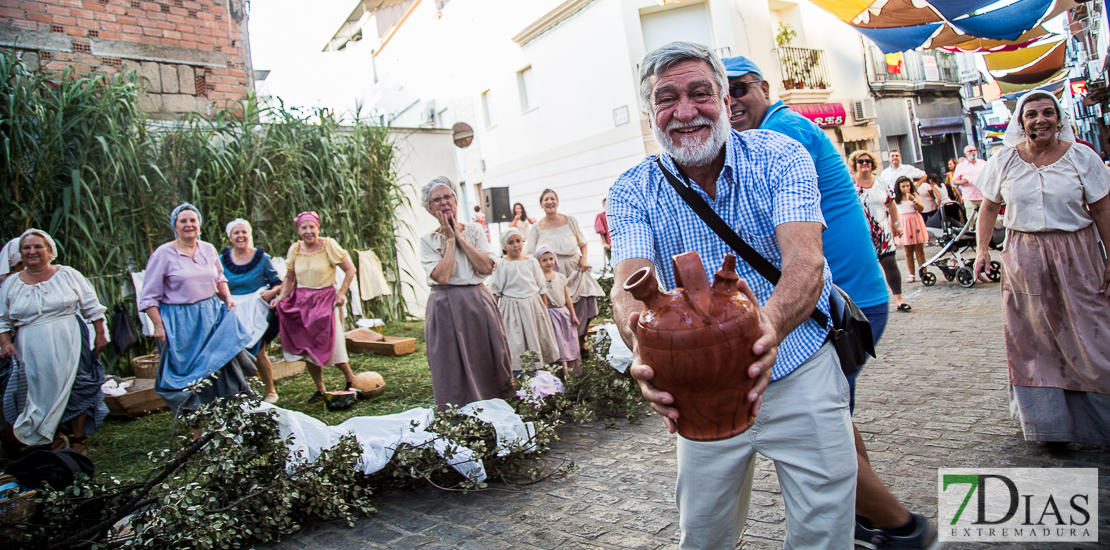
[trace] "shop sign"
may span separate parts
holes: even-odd
[[[927,81],[940,81],[940,74],[936,58],[935,56],[927,55],[922,55],[922,63],[926,82]]]
[[[1087,79],[1081,79],[1079,80],[1074,80],[1070,82],[1070,89],[1072,96],[1077,97],[1084,97],[1087,93]]]
[[[836,103],[834,104],[803,104],[789,105],[788,107],[821,127],[832,127],[844,125],[846,118],[846,112],[842,104]]]

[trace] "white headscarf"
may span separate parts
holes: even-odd
[[[1067,111],[1063,109],[1053,94],[1047,92],[1034,90],[1022,96],[1019,100],[1009,122],[1003,138],[1004,145],[1008,147],[1015,147],[1027,139],[1022,124],[1022,110],[1025,103],[1036,93],[1035,100],[1051,98],[1055,105],[1058,115],[1059,140],[1076,143],[1076,137],[1072,129]]]
[[[6,243],[0,251],[0,276],[6,275],[17,265],[22,261],[20,251],[19,243],[22,238],[14,238]]]
[[[501,246],[503,250],[507,247],[507,242],[509,238],[513,235],[521,236],[523,240],[523,236],[520,231],[515,228],[510,228],[506,231],[501,233],[500,240]]]
[[[232,232],[235,227],[239,225],[245,225],[248,232],[248,248],[254,248],[253,233],[252,227],[248,221],[241,218],[237,218],[226,224],[225,231],[230,242],[232,236]]]
[[[51,250],[51,255],[48,261],[53,261],[59,254],[57,246],[55,242],[49,234],[42,230],[32,228],[25,231],[18,239],[19,245],[18,247],[21,248],[23,239],[30,235],[35,235],[44,239],[47,243]]]

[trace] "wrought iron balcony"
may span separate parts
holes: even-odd
[[[802,89],[826,89],[831,85],[825,57],[825,52],[821,50],[792,47],[782,47],[777,50],[783,80],[781,84],[783,90]]]
[[[937,50],[901,52],[901,64],[892,63],[888,66],[887,57],[876,47],[870,47],[870,57],[872,63],[874,83],[927,83],[960,84],[959,71],[954,54]]]

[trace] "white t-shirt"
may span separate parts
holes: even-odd
[[[879,178],[883,180],[887,185],[888,189],[893,192],[895,188],[895,183],[899,177],[906,176],[913,180],[916,186],[916,181],[922,177],[927,176],[925,172],[911,164],[902,163],[898,168],[893,168],[887,167],[879,174]]]

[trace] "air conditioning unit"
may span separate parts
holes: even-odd
[[[434,102],[431,101],[426,103],[424,107],[420,112],[420,124],[435,124],[435,109]]]
[[[859,122],[877,118],[874,99],[870,98],[852,101],[851,106],[852,115],[855,122]]]

